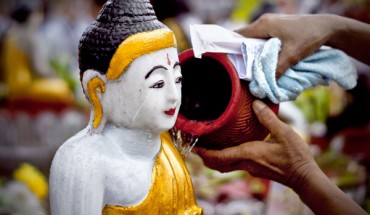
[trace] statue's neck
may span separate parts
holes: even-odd
[[[116,126],[111,124],[106,124],[103,130],[102,135],[111,140],[110,142],[114,142],[121,149],[124,154],[137,158],[144,159],[151,159],[155,157],[158,153],[160,149],[161,145],[160,134],[158,133],[154,133],[150,131],[140,130],[134,130]]]

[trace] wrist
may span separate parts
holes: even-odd
[[[298,195],[303,202],[311,209],[314,214],[338,214],[348,215],[352,214],[354,215],[363,214],[367,213],[356,203],[352,200],[331,181],[318,167],[313,170],[307,171],[303,178],[300,179],[300,183],[296,183],[295,185],[291,187]]]
[[[336,48],[341,47],[341,43],[343,43],[343,39],[347,33],[349,27],[348,26],[349,24],[345,18],[338,15],[331,14],[327,14],[325,18],[327,20],[328,24],[327,29],[330,29],[328,33],[328,37],[327,40],[326,45]]]
[[[323,173],[316,163],[314,161],[310,163],[308,163],[305,165],[301,165],[301,167],[296,169],[295,173],[290,175],[289,177],[289,181],[287,185],[293,189],[300,197],[303,192],[304,194],[306,189],[310,189],[309,185],[313,184],[318,178],[322,178]]]

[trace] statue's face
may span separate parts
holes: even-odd
[[[158,132],[164,131],[173,127],[179,110],[181,99],[181,81],[182,77],[179,62],[177,48],[167,48],[156,52],[142,56],[133,61],[124,73],[116,80],[107,81],[106,88],[103,98],[103,110],[108,122],[131,129],[140,129]]]

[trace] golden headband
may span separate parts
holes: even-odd
[[[117,49],[110,62],[106,77],[109,80],[117,79],[124,71],[127,66],[137,58],[143,55],[147,54],[163,49],[171,47],[176,47],[176,42],[174,34],[171,30],[163,28],[152,31],[138,33],[130,36],[121,43]]]

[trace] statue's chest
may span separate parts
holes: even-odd
[[[105,204],[114,205],[126,206],[135,205],[141,202],[147,195],[151,186],[152,178],[153,163],[140,161],[138,162],[134,162],[124,161],[124,162],[113,165],[112,167],[106,170],[107,173],[104,182],[105,189],[104,200]]]

